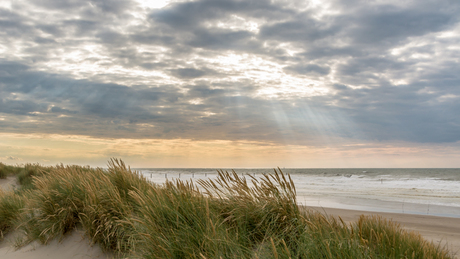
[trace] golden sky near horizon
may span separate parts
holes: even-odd
[[[139,168],[166,168],[170,167],[181,168],[197,167],[202,168],[274,168],[279,167],[302,168],[306,167],[313,168],[363,168],[412,167],[424,168],[443,161],[444,167],[456,167],[458,155],[455,149],[443,146],[427,145],[423,148],[417,146],[409,147],[408,143],[397,145],[382,145],[378,146],[358,144],[339,147],[308,147],[301,145],[282,145],[268,144],[264,142],[236,141],[197,141],[186,139],[163,140],[159,139],[105,139],[80,136],[76,135],[36,134],[0,134],[0,156],[8,159],[10,164],[17,164],[38,162],[45,165],[53,165],[57,163],[90,165],[96,167],[106,167],[108,158],[123,158],[126,164]],[[14,157],[23,157],[20,161]]]

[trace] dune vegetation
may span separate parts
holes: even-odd
[[[447,250],[423,239],[418,233],[404,231],[398,224],[376,216],[370,217],[362,216],[359,221],[348,224],[337,218],[299,207],[296,201],[296,191],[293,181],[279,169],[270,174],[257,179],[250,176],[242,177],[233,172],[220,171],[217,179],[200,180],[196,182],[177,180],[160,185],[149,182],[140,174],[132,170],[119,160],[111,159],[107,169],[62,165],[47,167],[31,164],[17,167],[0,164],[0,175],[16,175],[21,186],[17,190],[0,192],[0,238],[10,231],[18,231],[21,237],[17,241],[18,248],[35,240],[45,244],[54,239],[62,239],[74,229],[82,229],[90,240],[105,249],[125,258],[324,258],[453,258]]]
[[[7,178],[8,175],[15,175],[23,168],[16,166],[6,165],[0,162],[0,179],[3,179]]]

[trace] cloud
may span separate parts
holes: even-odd
[[[198,78],[203,76],[207,73],[205,71],[192,68],[184,68],[180,69],[175,69],[171,70],[172,74],[177,77],[184,79],[189,79]]]
[[[206,22],[219,20],[219,21],[227,19],[232,15],[236,14],[240,14],[244,16],[251,16],[256,18],[275,19],[282,19],[295,13],[292,9],[285,8],[280,4],[276,4],[268,0],[256,1],[226,0],[202,0],[200,1],[192,1],[173,4],[165,8],[151,12],[149,16],[152,22],[164,24],[176,29],[180,30],[193,28],[197,26],[201,26]]]
[[[313,64],[307,64],[309,65],[304,65],[288,66],[283,69],[288,72],[292,72],[303,75],[308,74],[312,74],[325,75],[329,74],[330,70],[330,68],[317,65]]]
[[[288,144],[326,145],[338,139],[350,141],[407,141],[419,143],[432,142],[455,142],[460,140],[459,102],[460,84],[458,58],[459,4],[455,2],[417,1],[349,4],[349,1],[327,1],[321,5],[291,1],[258,1],[201,0],[176,2],[159,9],[143,9],[131,1],[19,1],[9,9],[0,8],[0,97],[0,129],[4,132],[74,134],[112,138],[126,137],[139,138],[264,141]]]
[[[347,19],[357,19],[350,24],[359,25],[351,27],[348,32],[353,37],[356,44],[365,44],[367,45],[374,44],[378,46],[397,43],[411,37],[423,35],[445,29],[458,22],[458,19],[453,14],[458,10],[458,6],[450,4],[445,5],[433,2],[426,1],[420,5],[414,2],[412,5],[405,7],[399,7],[395,5],[367,6],[358,10],[360,15],[353,17],[351,16]]]
[[[355,89],[342,85],[335,85],[337,95],[286,101],[273,101],[234,95],[245,88],[232,89],[214,88],[207,85],[191,85],[186,94],[180,94],[170,87],[148,88],[142,89],[110,84],[96,84],[86,81],[78,81],[26,70],[12,76],[25,81],[16,81],[16,85],[21,87],[8,88],[3,85],[2,96],[9,96],[1,101],[0,113],[13,116],[2,122],[2,128],[6,131],[11,130],[17,125],[13,118],[33,118],[40,121],[47,121],[46,124],[31,123],[29,127],[16,128],[15,131],[49,132],[74,134],[83,133],[94,136],[116,137],[128,134],[132,137],[149,137],[172,138],[183,136],[200,139],[246,139],[292,143],[311,142],[317,136],[324,135],[349,137],[359,139],[400,140],[420,142],[454,142],[459,140],[457,126],[460,121],[454,116],[460,109],[455,95],[447,102],[436,102],[426,108],[426,103],[442,96],[418,94],[420,87],[383,87],[372,89]],[[255,88],[248,87],[245,91],[250,94]],[[21,96],[21,100],[12,100],[14,95]],[[197,99],[201,100],[199,104],[190,102]],[[450,113],[441,112],[446,108]],[[36,80],[41,84],[33,84]],[[292,101],[297,104],[292,107]]]
[[[73,0],[64,1],[54,0],[45,0],[38,3],[35,1],[27,1],[30,3],[38,7],[52,10],[67,11],[71,12],[76,10],[84,12],[87,12],[92,9],[97,9],[97,11],[112,13],[119,13],[124,12],[125,9],[130,6],[130,1],[116,0],[94,0],[82,2],[83,1]]]
[[[312,14],[307,12],[308,13],[302,13],[297,15],[297,17],[292,18],[287,21],[282,21],[277,23],[271,24],[266,25],[261,27],[260,34],[261,38],[266,39],[281,41],[295,42],[299,42],[303,44],[317,41],[318,40],[323,39],[336,33],[337,28],[326,23],[312,18]]]

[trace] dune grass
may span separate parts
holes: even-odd
[[[341,219],[302,209],[297,206],[295,186],[290,177],[277,170],[260,178],[238,176],[235,172],[231,173],[220,171],[217,180],[181,181],[167,182],[163,185],[157,185],[149,182],[141,175],[133,171],[120,160],[109,160],[108,169],[70,166],[41,167],[37,165],[27,165],[16,174],[27,187],[14,192],[0,193],[0,232],[5,233],[15,228],[22,232],[23,238],[19,245],[23,245],[35,240],[45,244],[56,238],[62,238],[76,228],[83,229],[92,242],[99,244],[103,249],[117,253],[125,257],[142,258],[379,258],[452,258],[448,251],[423,239],[419,234],[403,230],[399,225],[378,217],[363,217],[351,224],[345,224]]]
[[[7,176],[11,175],[15,175],[19,173],[23,168],[19,166],[13,166],[4,164],[0,162],[0,179],[4,179],[8,177]]]
[[[0,162],[0,179],[4,179],[6,178],[8,174],[7,173],[6,165],[4,165],[4,164]]]
[[[5,192],[0,189],[0,240],[2,240],[5,234],[6,234],[15,226],[14,222],[20,213],[20,211],[24,206],[24,198],[20,195],[15,194],[13,191]]]

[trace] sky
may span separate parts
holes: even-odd
[[[121,159],[133,167],[204,167],[208,168],[277,167],[317,168],[422,167],[460,167],[460,15],[460,2],[456,0],[382,0],[368,1],[342,0],[307,1],[289,0],[198,0],[194,1],[104,0],[1,0],[0,5],[0,162],[8,164],[36,163],[53,165],[58,163],[103,166],[113,157]]]

